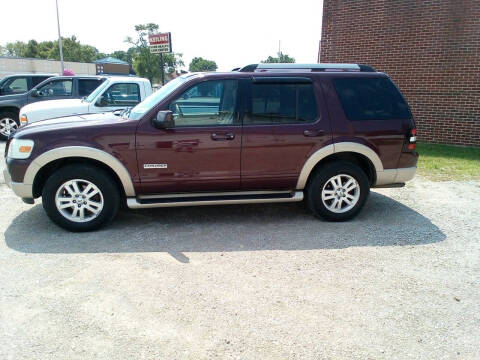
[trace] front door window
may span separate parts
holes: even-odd
[[[175,127],[219,126],[226,126],[234,124],[234,119],[237,91],[237,80],[215,80],[213,81],[207,81],[197,84],[186,91],[170,104],[169,109],[174,113]]]
[[[38,88],[38,97],[53,97],[72,96],[72,79],[67,80],[59,80],[51,81],[44,85]]]

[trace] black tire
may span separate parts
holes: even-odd
[[[341,161],[343,162],[334,162],[325,164],[314,173],[307,186],[307,191],[306,198],[308,208],[312,211],[315,216],[323,218],[330,221],[343,221],[351,219],[358,214],[366,202],[370,189],[368,178],[362,169],[353,163]],[[344,212],[333,212],[327,207],[322,199],[322,192],[325,186],[327,190],[332,189],[327,182],[337,175],[346,175],[351,177],[357,182],[359,190],[358,199],[356,203],[351,209],[347,210],[348,204],[343,202],[346,195],[339,195],[340,205],[343,206]],[[326,200],[327,205],[333,205],[336,197],[331,200]],[[355,195],[355,190],[353,190],[351,194]],[[342,178],[347,180],[347,177]]]
[[[47,214],[54,223],[67,230],[75,232],[83,232],[95,230],[99,228],[114,218],[118,211],[120,202],[120,194],[115,182],[109,174],[102,169],[91,165],[73,164],[61,168],[54,172],[47,180],[42,192],[42,200],[43,206]],[[85,180],[92,183],[99,189],[103,199],[103,208],[96,217],[89,221],[81,222],[76,222],[69,219],[63,215],[58,209],[56,205],[56,194],[59,188],[68,181],[76,179]]]
[[[10,119],[14,120],[17,125],[17,128],[20,124],[19,121],[19,117],[17,112],[11,111],[0,111],[0,122],[4,119]],[[0,140],[7,140],[8,138],[8,134],[6,134],[1,131],[0,132]]]

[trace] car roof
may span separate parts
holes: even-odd
[[[16,73],[14,74],[10,74],[5,76],[4,78],[15,77],[41,77],[50,76],[48,77],[58,76],[58,74],[52,73]]]
[[[135,76],[120,76],[116,75],[112,76],[111,75],[109,76],[104,76],[107,78],[111,80],[112,81],[125,81],[126,79],[130,79],[134,81],[143,82],[149,82],[149,80],[148,79]]]

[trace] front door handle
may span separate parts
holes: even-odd
[[[235,138],[235,134],[233,133],[221,133],[223,134],[212,133],[211,135],[211,139],[217,141],[232,140]]]
[[[305,130],[303,133],[304,136],[309,137],[323,136],[324,135],[324,131],[322,130]]]

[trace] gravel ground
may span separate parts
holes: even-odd
[[[478,359],[480,338],[480,182],[431,182],[419,177],[402,189],[387,189],[373,192],[360,216],[348,223],[330,223],[316,220],[304,210],[301,204],[284,204],[158,209],[142,211],[123,211],[109,227],[95,233],[73,234],[59,229],[48,220],[40,204],[25,205],[4,185],[0,185],[0,359],[339,359]]]

